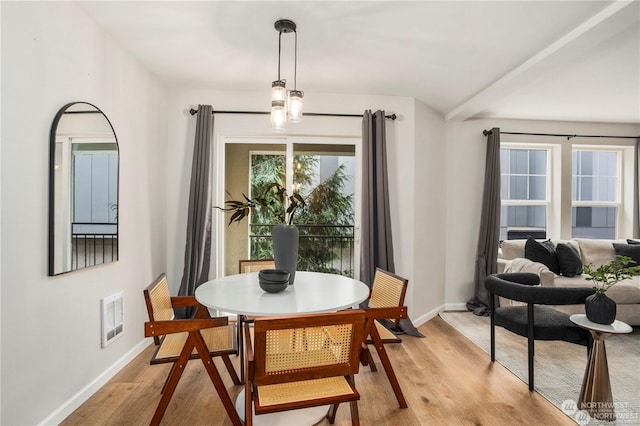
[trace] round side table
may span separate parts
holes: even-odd
[[[605,338],[610,334],[622,334],[632,332],[632,327],[621,321],[616,320],[610,325],[599,324],[588,320],[584,314],[570,315],[570,320],[577,325],[590,331],[594,339],[584,376],[577,408],[586,410],[593,418],[610,421],[615,420],[615,413],[605,348]]]

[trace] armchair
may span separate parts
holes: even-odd
[[[253,409],[256,415],[326,405],[331,405],[327,418],[333,425],[338,405],[343,402],[350,402],[352,424],[359,425],[357,401],[360,397],[353,376],[359,369],[360,345],[363,339],[365,316],[361,309],[324,314],[313,314],[298,316],[256,318],[254,325],[254,344],[251,338],[249,324],[245,325],[246,366],[247,378],[245,385],[245,426],[253,424]]]
[[[172,363],[173,365],[161,392],[162,396],[151,421],[153,425],[159,424],[166,410],[188,361],[192,359],[200,358],[233,424],[239,425],[240,421],[219,373],[212,360],[212,356],[221,357],[234,384],[239,386],[240,382],[228,355],[238,353],[234,343],[234,328],[228,325],[227,317],[210,318],[208,311],[203,305],[199,304],[193,296],[170,297],[166,276],[162,273],[154,282],[143,291],[150,321],[144,323],[145,337],[153,337],[156,347],[149,364]],[[191,306],[197,307],[194,317],[190,319],[175,319],[173,308]]]
[[[587,296],[593,294],[594,290],[590,288],[569,288],[540,286],[540,280],[537,275],[529,273],[508,273],[489,275],[485,280],[485,284],[490,296],[491,348],[491,362],[495,362],[495,326],[497,325],[528,339],[528,362],[529,390],[534,391],[534,340],[558,340],[587,346],[588,351],[591,346],[591,336],[588,331],[573,324],[569,319],[569,315],[544,305],[560,305],[583,304]],[[517,301],[526,303],[526,306],[519,306],[497,307],[496,299],[498,296]]]

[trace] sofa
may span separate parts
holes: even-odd
[[[505,240],[501,242],[498,258],[498,273],[523,272],[534,273],[539,276],[541,285],[556,287],[592,287],[592,282],[585,279],[586,275],[582,274],[582,265],[592,264],[595,268],[616,258],[616,252],[627,255],[629,249],[633,250],[634,256],[640,249],[640,243],[636,240],[614,240],[584,239],[578,238],[563,241],[549,240],[543,241],[530,238],[519,240]],[[606,295],[617,303],[617,319],[633,326],[640,326],[640,276],[635,276],[629,279],[624,280],[614,285],[607,290]],[[575,253],[575,259],[567,266],[566,262],[562,271],[557,270],[558,265],[551,264],[555,255],[557,260],[562,258],[561,253]],[[569,314],[584,313],[584,305],[571,305],[567,306],[556,306],[555,308]],[[518,303],[500,298],[500,306],[514,305]],[[535,250],[542,251],[544,256],[549,257],[538,258]],[[550,252],[548,254],[542,250],[542,245]]]

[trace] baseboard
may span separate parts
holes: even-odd
[[[432,310],[421,316],[416,318],[412,318],[412,321],[416,327],[420,326],[433,318],[443,311],[468,311],[466,303],[450,303],[448,304],[444,304]]]
[[[445,304],[444,307],[443,311],[467,311],[468,309],[466,305],[466,303],[448,303],[450,304]]]
[[[440,306],[428,312],[421,316],[416,318],[412,318],[412,321],[415,326],[418,327],[423,324],[435,317],[445,308],[445,304]]]
[[[90,383],[73,396],[47,417],[38,424],[45,425],[59,424],[74,411],[90,398],[93,394],[103,386],[131,361],[148,347],[150,343],[150,339],[144,339],[136,345],[122,357]]]

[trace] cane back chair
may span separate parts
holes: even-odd
[[[201,359],[214,385],[233,424],[240,424],[240,420],[231,401],[218,371],[211,357],[221,357],[234,384],[238,385],[241,383],[228,355],[238,353],[235,343],[235,331],[233,326],[229,325],[227,317],[211,318],[207,309],[192,296],[170,297],[166,275],[162,274],[143,291],[150,321],[145,323],[145,337],[153,337],[156,347],[149,364],[174,363],[161,392],[162,396],[150,424],[159,424],[165,412],[189,359]],[[175,319],[174,308],[187,307],[197,306],[193,319]]]
[[[367,345],[373,345],[376,350],[400,407],[407,408],[407,404],[387,353],[384,344],[401,343],[401,339],[381,323],[397,327],[401,319],[407,318],[407,307],[403,305],[408,284],[408,280],[377,267],[366,311],[367,323],[362,351],[361,361],[363,365],[369,365],[372,371],[378,371]]]
[[[249,325],[245,324],[245,342],[247,354],[245,393],[245,425],[253,425],[252,410],[257,415],[317,406],[332,405],[326,417],[333,425],[338,405],[343,402],[350,402],[352,424],[359,425],[357,401],[360,397],[355,385],[354,376],[359,370],[360,347],[364,337],[365,314],[361,309],[331,313],[297,316],[256,318],[254,324],[254,343],[252,343]]]

